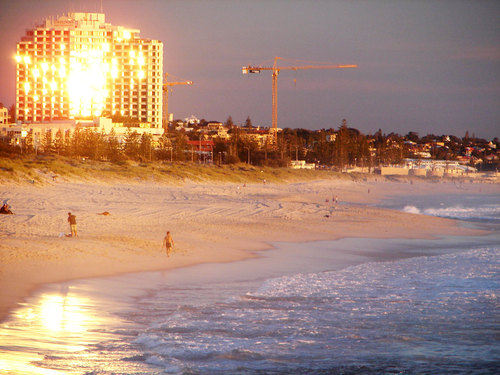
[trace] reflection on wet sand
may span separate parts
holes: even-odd
[[[81,360],[85,361],[85,352],[96,339],[95,332],[102,329],[111,317],[101,311],[96,315],[95,308],[96,301],[80,295],[79,291],[74,292],[70,286],[64,285],[54,286],[48,289],[58,288],[60,290],[50,290],[42,292],[21,305],[12,315],[12,319],[8,319],[1,325],[0,334],[0,369],[2,374],[35,374],[50,375],[64,373],[59,371],[46,369],[40,367],[42,359],[47,358],[47,354],[41,354],[53,352],[59,355],[67,355],[76,356]],[[116,323],[116,317],[112,318]],[[63,372],[67,374],[67,370]]]

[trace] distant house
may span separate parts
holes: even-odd
[[[223,128],[223,124],[224,123],[220,122],[210,121],[212,122],[208,122],[206,126],[209,131],[219,130],[219,129]]]
[[[469,175],[477,172],[477,170],[467,165],[461,164],[461,161],[439,160],[430,160],[408,159],[403,160],[404,165],[399,169],[406,169],[410,175],[433,176],[443,177],[444,176],[460,176]]]
[[[209,153],[213,151],[215,144],[212,140],[189,140],[188,139],[187,144],[193,148],[195,152]]]
[[[329,142],[334,142],[336,139],[337,134],[335,133],[331,134],[327,134],[326,137],[326,141]]]
[[[9,120],[9,116],[7,108],[3,107],[1,108],[0,109],[0,124],[8,124]]]
[[[192,161],[194,161],[196,156],[197,160],[203,163],[213,163],[213,151],[215,144],[212,140],[206,140],[203,139],[199,140],[188,140],[187,143],[189,148],[185,151],[191,154]]]
[[[211,137],[218,138],[225,140],[227,140],[231,137],[228,133],[228,129],[224,126],[222,122],[212,122],[214,121],[207,123],[206,127],[206,131]]]
[[[241,128],[245,131],[244,133],[244,137],[255,142],[260,146],[258,147],[263,147],[267,144],[268,144],[272,143],[273,139],[273,135],[271,133],[268,129],[260,129],[260,127],[255,128],[257,129],[249,129]]]
[[[291,161],[290,163],[290,167],[293,169],[314,169],[316,168],[316,164],[314,163],[306,163],[306,161],[304,160],[298,160],[294,161]]]
[[[189,125],[197,125],[201,122],[200,121],[196,116],[192,115],[189,117],[184,119],[184,122]]]

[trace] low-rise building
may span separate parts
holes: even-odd
[[[296,160],[290,162],[290,167],[293,169],[314,169],[316,168],[316,164],[314,163],[306,163],[306,161],[304,160]]]
[[[3,107],[0,107],[0,124],[8,124],[9,120],[9,114],[7,108]]]

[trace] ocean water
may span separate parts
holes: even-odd
[[[411,213],[443,217],[474,222],[500,224],[500,196],[492,194],[466,194],[452,195],[436,194],[436,195],[424,197],[402,197],[385,200],[382,205],[388,208],[401,209],[406,212]]]
[[[380,240],[353,238],[336,241],[274,244],[276,249],[261,253],[259,258],[228,264],[210,264],[167,272],[144,273],[107,278],[79,280],[45,286],[12,313],[9,319],[0,326],[0,373],[19,374],[356,374],[498,374],[500,367],[500,264],[499,198],[494,196],[473,196],[464,194],[456,197],[401,198],[381,203],[387,207],[416,213],[448,217],[487,228],[492,235],[477,237],[444,237],[438,240]]]

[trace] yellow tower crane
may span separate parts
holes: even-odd
[[[295,66],[277,67],[278,60],[283,60],[283,58],[275,57],[273,66],[271,67],[253,66],[249,65],[242,68],[242,73],[245,74],[255,73],[259,73],[263,70],[268,70],[272,71],[272,132],[274,140],[276,143],[277,127],[277,93],[278,95],[277,86],[277,80],[280,70],[294,70],[317,69],[330,69],[351,68],[355,68],[358,66],[354,64],[348,65],[315,65]]]
[[[169,115],[168,110],[168,101],[169,89],[171,86],[180,85],[191,85],[194,83],[191,81],[181,81],[169,82],[168,79],[169,74],[165,72],[164,76],[163,91],[163,96],[164,118],[164,130],[167,131],[168,129],[168,125],[169,121],[168,119]],[[179,77],[174,77],[177,78]]]

